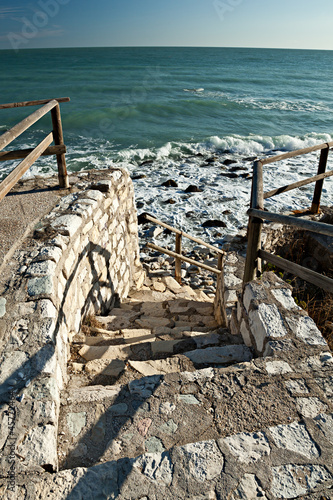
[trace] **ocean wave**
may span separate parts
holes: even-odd
[[[333,141],[333,136],[329,134],[310,133],[302,136],[294,136],[286,135],[274,136],[248,135],[250,136],[233,135],[218,137],[220,136],[212,136],[201,142],[167,142],[162,147],[139,148],[134,145],[119,151],[113,150],[112,155],[115,162],[121,162],[138,163],[149,160],[167,160],[180,161],[185,158],[192,155],[210,155],[216,153],[220,154],[225,152],[239,156],[256,156],[270,154],[273,152],[287,152],[314,146],[319,144]],[[111,154],[110,148],[108,153]]]
[[[326,103],[319,101],[317,102],[304,99],[284,99],[276,97],[274,98],[262,98],[245,95],[232,94],[228,92],[214,91],[215,92],[206,92],[200,95],[201,98],[209,98],[231,104],[237,104],[243,107],[253,109],[287,111],[298,112],[322,112],[333,111]]]
[[[329,134],[310,133],[302,136],[298,136],[282,135],[273,137],[257,135],[242,136],[236,135],[223,137],[213,136],[208,141],[208,145],[210,145],[218,150],[229,150],[234,153],[243,154],[253,154],[257,155],[269,152],[275,150],[282,151],[291,151],[314,146],[321,143],[332,141],[332,136]]]
[[[331,111],[331,109],[325,104],[321,102],[316,103],[302,100],[298,101],[284,100],[257,99],[253,98],[238,99],[237,102],[253,108],[257,108],[265,110],[272,110],[300,112],[316,112]]]

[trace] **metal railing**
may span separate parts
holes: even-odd
[[[261,259],[271,263],[276,266],[326,290],[333,293],[333,279],[265,251],[261,249],[261,235],[262,225],[264,220],[276,222],[323,235],[333,236],[333,225],[264,211],[264,200],[299,187],[315,182],[315,188],[310,213],[318,215],[324,179],[333,175],[333,170],[326,172],[329,149],[333,146],[333,142],[331,142],[257,161],[254,163],[250,209],[247,212],[249,216],[248,233],[248,243],[244,275],[244,285],[257,277]],[[263,167],[268,164],[282,160],[310,153],[319,150],[321,151],[317,175],[267,192],[263,192]]]
[[[40,156],[45,155],[56,155],[58,168],[59,187],[68,188],[69,186],[65,157],[66,147],[64,143],[59,103],[62,102],[67,102],[71,99],[67,97],[57,99],[19,102],[17,103],[1,104],[0,109],[9,109],[11,108],[42,105],[43,106],[34,112],[0,136],[0,161],[6,161],[24,158],[6,177],[0,184],[0,202],[11,189]],[[34,149],[28,149],[8,151],[1,151],[35,123],[49,112],[51,112],[53,129]],[[53,141],[55,146],[50,146]]]

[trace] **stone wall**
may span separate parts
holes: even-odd
[[[67,363],[70,339],[79,331],[83,318],[90,313],[105,313],[118,300],[126,297],[131,285],[141,286],[144,277],[139,258],[137,220],[132,183],[126,170],[116,169],[100,172],[92,184],[87,173],[78,175],[78,190],[62,198],[55,208],[39,222],[30,238],[25,243],[25,248],[14,255],[7,265],[7,270],[11,277],[0,299],[1,356],[0,361],[0,431],[1,469],[9,474],[29,471],[58,470],[56,445],[59,407],[59,395],[67,379]],[[20,461],[11,453],[16,448]]]
[[[284,359],[290,359],[291,364],[302,357],[306,357],[322,351],[329,352],[328,345],[314,322],[303,309],[297,306],[292,296],[292,287],[271,272],[263,274],[260,280],[252,281],[245,286],[243,294],[239,294],[237,309],[237,319],[232,321],[234,330],[240,332],[246,345],[253,348],[258,356],[278,356]]]

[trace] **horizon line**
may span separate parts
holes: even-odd
[[[103,46],[96,45],[92,46],[77,46],[55,47],[35,47],[27,48],[29,47],[20,48],[20,51],[35,50],[44,50],[79,49],[96,49],[119,48],[178,48],[209,49],[233,49],[276,50],[293,50],[316,51],[333,51],[333,49],[315,48],[306,48],[284,47],[267,47],[245,46],[205,46],[183,45],[112,45],[108,46],[108,45]],[[16,49],[10,48],[0,48],[0,51],[12,51]]]

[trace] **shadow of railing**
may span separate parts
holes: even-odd
[[[98,463],[102,458],[106,451],[115,444],[121,430],[133,422],[134,418],[138,411],[143,410],[150,397],[153,396],[161,382],[163,376],[154,375],[145,378],[153,382],[154,388],[143,396],[139,396],[135,399],[131,398],[130,389],[125,386],[121,388],[117,396],[108,407],[80,439],[71,451],[71,455],[79,455],[82,448],[90,437],[97,433],[97,437],[103,428],[108,430],[109,436],[106,443],[99,447],[95,447],[95,453],[92,458],[91,453],[93,449],[92,446],[89,451],[89,456],[92,464],[76,484],[65,499],[74,500],[80,498],[94,498],[94,491],[91,491],[91,476],[96,477],[96,473],[104,468],[108,468],[108,475],[111,473],[114,480],[103,483],[103,495],[107,498],[117,498],[112,495],[118,495],[123,485],[133,469],[133,459],[125,457],[118,459],[121,466],[119,470],[116,464],[117,459],[112,459],[104,463]],[[140,454],[147,453],[143,447]]]

